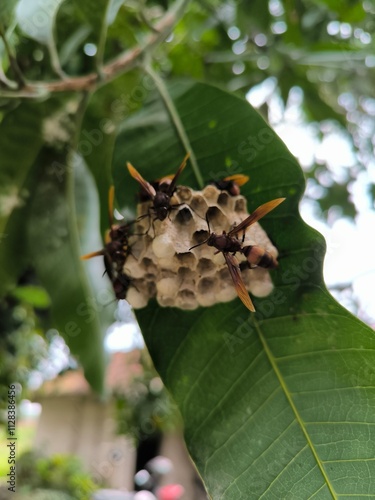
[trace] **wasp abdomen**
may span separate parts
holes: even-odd
[[[257,266],[265,268],[277,268],[278,264],[277,260],[267,251],[263,248],[257,245],[250,245],[242,248],[242,252],[245,256],[250,266]]]

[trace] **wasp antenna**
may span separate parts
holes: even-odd
[[[207,239],[202,242],[198,244],[193,246],[194,247],[189,248],[189,252],[192,249],[204,244],[207,243],[210,237],[210,236]],[[206,212],[206,216],[205,219],[207,223],[209,235],[212,235],[211,234],[210,226],[207,214]]]
[[[207,242],[209,238],[208,238],[202,242],[195,245],[189,248],[189,251],[206,243],[207,243]]]
[[[82,260],[87,260],[97,256],[103,256],[105,251],[101,250],[100,251],[92,252],[88,254],[84,255],[79,258]]]
[[[206,214],[206,215],[205,219],[207,223],[209,233],[211,233],[210,225],[207,213]]]

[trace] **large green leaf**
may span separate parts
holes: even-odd
[[[239,300],[189,312],[171,308],[161,308],[154,302],[136,313],[156,367],[180,408],[184,420],[187,447],[213,499],[306,499],[375,497],[375,337],[374,332],[336,303],[326,290],[322,278],[323,238],[302,221],[298,211],[298,203],[304,188],[303,174],[292,155],[259,115],[244,101],[215,88],[201,84],[176,84],[169,90],[204,178],[221,177],[232,164],[232,171],[248,173],[252,180],[241,190],[247,197],[250,210],[271,199],[286,195],[287,200],[261,222],[280,251],[280,268],[272,274],[276,289],[269,297],[254,300],[257,312],[251,315]],[[184,153],[173,124],[158,99],[123,123],[115,149],[114,172],[118,194],[128,201],[131,181],[124,170],[125,161],[131,161],[147,180],[174,172]],[[180,181],[196,187],[192,170],[187,167]]]
[[[54,325],[64,338],[73,354],[77,356],[84,370],[86,378],[95,390],[100,393],[103,389],[104,371],[104,361],[103,338],[107,328],[113,320],[114,306],[114,296],[108,279],[103,276],[104,269],[102,259],[94,259],[83,264],[80,260],[80,254],[100,249],[102,244],[97,228],[99,220],[97,195],[93,179],[87,173],[83,162],[78,155],[74,157],[74,164],[68,161],[66,170],[56,169],[52,158],[46,153],[40,161],[42,167],[32,205],[28,233],[30,252],[33,264],[41,281],[51,298]],[[86,246],[81,251],[79,232]],[[86,272],[91,270],[93,278],[89,280]],[[74,171],[74,179],[70,178]]]
[[[0,32],[4,33],[11,24],[13,21],[14,13],[18,0],[3,0],[0,4]]]

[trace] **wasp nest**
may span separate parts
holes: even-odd
[[[146,306],[149,299],[155,297],[161,306],[170,306],[191,310],[201,306],[207,307],[220,302],[232,301],[237,295],[227,266],[223,254],[210,247],[206,243],[189,250],[193,246],[205,241],[211,232],[218,234],[229,230],[249,216],[246,199],[242,195],[232,196],[227,192],[218,190],[215,186],[209,185],[201,191],[195,191],[188,187],[179,186],[171,200],[172,211],[164,221],[154,220],[152,202],[140,203],[137,208],[138,216],[146,215],[136,223],[134,234],[130,239],[131,253],[124,264],[124,272],[133,279],[126,298],[135,309]],[[272,290],[273,286],[268,270],[258,267],[253,269],[244,269],[241,273],[247,290],[257,297],[267,296]],[[265,232],[257,222],[247,229],[244,244],[249,245],[258,244],[276,258],[278,254]],[[242,254],[236,253],[235,257],[239,262],[247,260]],[[237,236],[242,240],[242,233]]]

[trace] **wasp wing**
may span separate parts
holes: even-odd
[[[279,198],[274,200],[273,200],[264,204],[259,207],[248,217],[230,231],[227,235],[232,236],[236,234],[245,229],[259,220],[275,208],[285,200],[285,198]]]
[[[114,185],[110,186],[108,196],[108,206],[109,224],[111,228],[113,224],[114,202],[114,195],[115,191],[114,190]]]
[[[101,256],[105,255],[104,250],[101,250],[93,252],[87,254],[80,257],[81,260],[87,260],[97,256]]]
[[[166,183],[170,184],[173,180],[175,176],[175,174],[168,174],[170,175],[166,175],[161,178],[154,180],[160,185]]]
[[[168,195],[171,196],[174,192],[178,178],[182,172],[186,165],[188,158],[189,160],[190,154],[191,153],[187,153],[172,180],[171,184],[169,186],[168,191]]]
[[[156,194],[155,188],[143,178],[139,172],[128,162],[127,167],[131,176],[138,182],[150,197],[153,200]]]
[[[240,271],[239,265],[237,261],[233,255],[228,253],[223,253],[232,279],[238,296],[243,303],[251,312],[256,312],[253,304],[245,287]]]
[[[224,178],[223,180],[226,181],[232,181],[236,183],[237,185],[241,187],[242,186],[249,181],[249,176],[241,174],[236,174]]]

